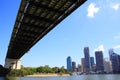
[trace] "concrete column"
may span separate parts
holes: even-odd
[[[17,63],[16,62],[20,59],[12,59],[6,58],[4,67],[7,68],[13,68],[15,66],[13,65]]]
[[[21,69],[21,60],[20,59],[17,61],[16,62],[14,65],[13,69]]]

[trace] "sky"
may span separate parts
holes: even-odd
[[[104,58],[105,58],[109,57],[108,52],[109,48],[113,48],[116,53],[120,54],[120,0],[89,0],[86,2],[76,10],[59,24],[52,30],[41,40],[35,45],[31,48],[29,52],[24,55],[21,59],[22,61],[22,65],[26,67],[30,66],[31,67],[36,67],[41,66],[48,65],[51,67],[59,66],[57,67],[65,66],[66,68],[66,58],[71,55],[72,61],[76,61],[76,64],[81,64],[81,60],[84,56],[84,55],[83,51],[84,47],[89,47],[90,52],[90,56],[96,57],[95,56],[95,51],[102,50],[103,52]],[[5,59],[8,48],[9,43],[16,18],[20,3],[21,0],[0,0],[0,64],[4,65],[5,61]]]

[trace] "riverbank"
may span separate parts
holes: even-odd
[[[120,80],[120,75],[116,75],[112,74],[114,75],[83,75],[81,76],[77,75],[79,76],[75,75],[77,76],[65,77],[7,77],[8,79],[3,78],[1,76],[0,80],[1,80],[1,77],[2,79],[3,80]]]
[[[61,76],[71,76],[68,74],[54,74],[48,73],[50,74],[36,74],[30,75],[26,75],[26,77],[48,77]]]

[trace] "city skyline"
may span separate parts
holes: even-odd
[[[102,55],[102,58],[101,59],[103,58],[103,61],[105,58],[106,60],[110,61],[111,59],[110,59],[110,55],[111,53],[114,53],[119,55],[120,54],[114,51],[114,49],[112,48],[108,50],[108,53],[107,53],[109,56],[107,57],[104,56],[104,52],[102,50],[97,50],[94,52],[94,55],[91,56],[91,54],[89,54],[89,58],[90,58],[90,65],[93,65],[96,64],[96,57],[101,56]],[[68,55],[68,57],[67,58],[70,57],[72,63],[73,60],[74,62],[78,62],[73,59],[72,59],[72,56],[70,56]],[[89,47],[85,47],[83,48],[83,55],[86,55],[84,53],[85,48],[88,48],[89,51]],[[84,58],[85,59],[85,56],[81,57],[80,60]],[[78,64],[82,64],[82,61],[79,63]],[[98,55],[96,55],[98,53]],[[87,61],[87,62],[89,62]],[[99,53],[100,53],[100,54]],[[92,61],[92,62],[91,61]],[[98,61],[99,62],[99,61]],[[85,64],[85,63],[84,64]]]
[[[97,50],[102,50],[104,55],[104,57],[109,57],[108,53],[108,49],[113,48],[114,48],[116,53],[120,54],[120,41],[119,43],[120,37],[120,28],[119,24],[120,10],[120,1],[118,0],[115,1],[111,0],[104,0],[98,1],[90,0],[86,2],[58,25],[41,40],[29,51],[22,58],[22,65],[27,66],[33,66],[33,67],[41,65],[46,65],[46,64],[53,67],[53,66],[57,66],[61,67],[62,66],[66,66],[66,61],[65,61],[67,56],[72,56],[72,59],[77,62],[75,63],[77,64],[81,63],[81,58],[84,57],[83,51],[83,47],[88,46],[89,46],[90,50],[90,55],[94,57],[94,52]],[[4,63],[9,43],[12,31],[20,4],[20,0],[11,1],[1,0],[1,6],[0,4],[1,9],[0,18],[1,25],[0,34],[1,39],[0,40],[0,64],[4,65]]]
[[[120,55],[114,52],[114,49],[109,49],[109,54],[108,52],[109,56],[109,60],[108,58],[104,58],[103,51],[95,51],[95,58],[90,56],[89,53],[89,47],[84,47],[84,55],[86,55],[82,58],[81,59],[81,63],[76,65],[76,62],[74,61],[72,61],[71,56],[68,56],[67,59],[67,66],[70,66],[68,67],[67,67],[67,71],[70,72],[74,72],[72,73],[77,72],[83,74],[83,73],[88,74],[102,74],[100,73],[105,74],[112,74],[110,73],[115,74],[119,74],[120,72],[120,66],[119,68],[120,64]],[[97,63],[94,63],[94,59],[96,62]],[[72,69],[69,68],[72,67]]]

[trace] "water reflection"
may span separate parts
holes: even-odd
[[[20,78],[18,77],[0,77],[0,80],[20,80]]]
[[[0,80],[120,80],[120,75],[80,75],[78,76],[72,76],[64,77],[60,76],[56,77],[0,77]]]

